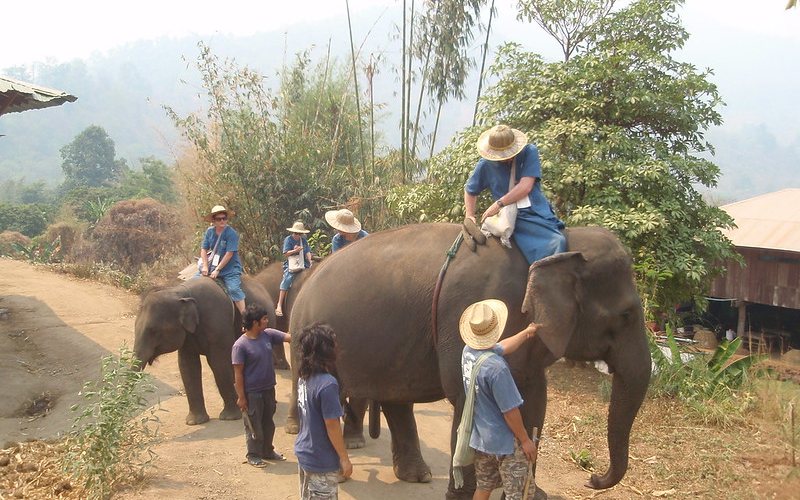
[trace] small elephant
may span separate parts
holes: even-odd
[[[524,403],[521,410],[526,429],[543,428],[547,395],[545,368],[563,356],[578,360],[605,360],[614,375],[608,421],[609,469],[603,475],[592,475],[587,486],[606,489],[620,482],[627,469],[631,427],[647,390],[651,363],[644,327],[642,303],[635,287],[630,255],[613,233],[601,228],[573,228],[566,230],[570,252],[548,257],[529,266],[519,250],[503,248],[495,238],[471,251],[463,246],[447,268],[437,306],[437,331],[432,331],[432,298],[445,253],[461,230],[460,224],[417,224],[372,234],[350,250],[331,255],[307,282],[294,302],[290,328],[294,333],[317,321],[331,324],[337,335],[338,352],[337,373],[344,397],[378,401],[389,424],[395,475],[403,481],[430,482],[431,473],[421,454],[412,404],[447,398],[455,407],[451,437],[451,451],[465,399],[460,361],[463,344],[458,332],[459,317],[467,306],[482,299],[497,298],[508,304],[509,315],[503,338],[517,332],[533,320],[541,325],[536,338],[507,358]],[[455,489],[451,475],[448,498],[471,498],[475,487],[474,474],[466,470],[464,488]],[[296,407],[291,405],[286,431],[297,431]],[[292,358],[297,357],[297,335],[292,336]],[[346,417],[344,427],[355,424]]]
[[[291,315],[292,308],[297,296],[303,285],[317,269],[320,263],[316,263],[313,266],[302,271],[294,277],[293,284],[286,297],[282,317],[276,317],[275,328],[287,332]],[[257,282],[264,287],[271,297],[278,297],[280,289],[280,285],[283,275],[283,261],[277,261],[271,263],[252,278]]]
[[[213,373],[217,387],[225,405],[219,416],[220,420],[232,420],[241,418],[241,413],[236,404],[231,353],[233,343],[241,334],[241,316],[220,285],[207,278],[196,278],[177,286],[152,290],[143,297],[135,324],[134,353],[144,366],[152,363],[160,355],[177,351],[180,373],[189,404],[189,412],[185,420],[188,425],[202,424],[209,420],[203,394],[200,355],[204,355]],[[270,326],[275,323],[273,300],[264,287],[250,277],[244,275],[242,282],[247,304],[256,303],[266,307],[269,312]],[[276,368],[289,368],[283,349],[275,349],[274,360]]]

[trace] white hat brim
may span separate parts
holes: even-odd
[[[484,131],[480,136],[476,144],[480,156],[491,161],[503,161],[514,157],[528,144],[527,135],[523,132],[517,129],[512,129],[514,136],[514,141],[509,147],[499,150],[492,148],[489,143],[489,137],[492,129]]]
[[[477,350],[483,350],[491,348],[496,344],[505,328],[508,317],[508,309],[505,303],[497,299],[487,299],[471,305],[463,312],[459,321],[459,331],[462,339],[467,346]],[[484,304],[490,307],[493,311],[497,318],[497,325],[491,332],[484,335],[478,336],[474,334],[469,324],[469,319],[474,308],[481,304]]]

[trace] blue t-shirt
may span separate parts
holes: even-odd
[[[504,351],[500,344],[496,344],[491,351],[496,355],[491,355],[482,364],[476,379],[476,393],[474,407],[473,424],[469,447],[489,454],[500,455],[508,455],[514,453],[514,435],[504,419],[504,413],[522,405],[523,400],[512,377],[508,365],[502,356]],[[465,346],[462,355],[462,367],[463,383],[466,391],[469,383],[473,364],[484,351],[478,350]]]
[[[202,244],[202,248],[208,252],[209,268],[210,273],[217,267],[212,262],[213,258],[210,254],[216,245],[216,254],[219,255],[219,261],[220,263],[226,252],[233,252],[232,258],[221,270],[219,276],[223,277],[233,274],[242,274],[242,268],[238,253],[239,239],[239,235],[234,229],[226,225],[219,237],[220,241],[218,245],[216,243],[218,238],[214,226],[207,228]]]
[[[306,258],[306,254],[311,252],[311,250],[306,237],[302,235],[300,242],[294,239],[291,234],[284,239],[282,251],[284,254],[288,251],[293,250],[296,245],[302,244],[303,248],[302,254],[301,254],[304,265],[305,268],[309,268],[309,264]],[[284,259],[283,266],[284,270],[288,269],[288,261]]]
[[[308,379],[299,378],[298,383],[298,406],[300,418],[300,430],[295,442],[294,450],[300,466],[306,471],[319,473],[339,471],[340,467],[339,458],[328,436],[324,420],[343,417],[343,411],[339,397],[339,388],[337,380],[332,375],[325,373],[311,375]]]
[[[337,232],[334,236],[332,240],[332,248],[331,252],[335,252],[353,242],[345,239],[345,238],[342,234]],[[362,229],[357,234],[357,238],[352,241],[356,241],[368,235],[369,233]]]
[[[527,144],[515,158],[516,162],[515,184],[523,177],[535,177],[534,185],[528,196],[531,206],[523,210],[529,210],[545,219],[557,219],[551,206],[541,190],[541,184],[538,180],[542,177],[540,160],[538,150],[534,144]],[[509,192],[509,182],[511,166],[500,162],[481,159],[476,166],[465,186],[465,190],[468,194],[477,196],[485,189],[489,188],[493,199],[497,200]]]
[[[258,392],[273,388],[276,384],[276,379],[272,355],[273,345],[278,345],[285,341],[286,333],[275,329],[265,328],[256,339],[252,339],[243,334],[236,340],[232,348],[232,365],[244,365],[244,384],[245,392]]]

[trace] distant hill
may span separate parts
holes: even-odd
[[[118,155],[135,168],[140,157],[155,156],[171,164],[181,139],[162,108],[167,104],[183,114],[202,109],[205,100],[196,67],[198,36],[176,39],[165,38],[128,44],[105,54],[61,64],[36,64],[33,76],[27,68],[0,68],[1,74],[63,90],[78,96],[78,101],[55,108],[0,116],[0,167],[0,181],[9,179],[44,180],[53,186],[62,179],[59,149],[88,126],[94,124],[103,127],[115,142]],[[736,130],[723,127],[709,131],[708,136],[717,149],[712,160],[723,169],[719,186],[709,194],[719,202],[728,202],[787,187],[800,187],[800,135],[792,145],[780,145],[766,128],[757,126]],[[313,47],[312,60],[323,59],[330,39],[332,56],[345,63],[349,58],[346,19],[338,26],[296,26],[290,34],[264,33],[245,37],[217,36],[204,40],[220,58],[235,57],[238,63],[253,67],[267,76],[267,86],[277,88],[277,71],[286,61],[291,62],[296,52]],[[386,19],[380,27],[372,27],[373,15],[367,14],[361,21],[357,33],[373,32],[361,53],[383,53],[384,61],[376,88],[376,101],[384,104],[381,127],[389,144],[399,143],[397,122],[398,76],[388,60],[396,43],[389,40],[395,26]],[[471,122],[474,94],[472,89],[466,102],[445,106],[436,146],[446,145],[454,133]],[[469,89],[477,88],[477,77],[473,76]],[[337,38],[329,38],[322,33],[339,33]]]

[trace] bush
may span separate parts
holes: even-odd
[[[138,368],[138,362],[130,350],[122,347],[119,356],[109,355],[102,358],[101,379],[95,382],[87,382],[80,394],[85,400],[84,404],[73,405],[71,409],[77,413],[73,426],[73,431],[67,442],[67,451],[63,458],[63,467],[72,477],[81,482],[90,498],[108,498],[116,486],[139,478],[156,455],[149,449],[157,437],[153,426],[159,422],[152,411],[139,414],[148,405],[146,395],[155,391],[155,386],[149,381],[150,376]]]
[[[81,235],[82,230],[80,226],[76,224],[72,224],[65,222],[59,222],[48,227],[46,231],[46,237],[47,241],[53,241],[60,239],[61,251],[62,256],[71,256]]]
[[[142,199],[140,200],[124,200],[114,204],[96,226],[92,237],[96,243],[96,250],[98,258],[106,262],[117,264],[125,273],[134,274],[144,265],[152,264],[163,255],[169,253],[183,242],[177,215],[164,205],[152,199]]]
[[[16,205],[4,203],[0,203],[0,231],[10,230],[19,232],[31,238],[43,233],[48,223],[52,216],[53,208],[49,206],[36,204],[20,204]]]
[[[0,255],[11,256],[19,255],[19,251],[15,245],[15,244],[27,247],[31,244],[31,239],[19,232],[6,230],[0,233]]]

